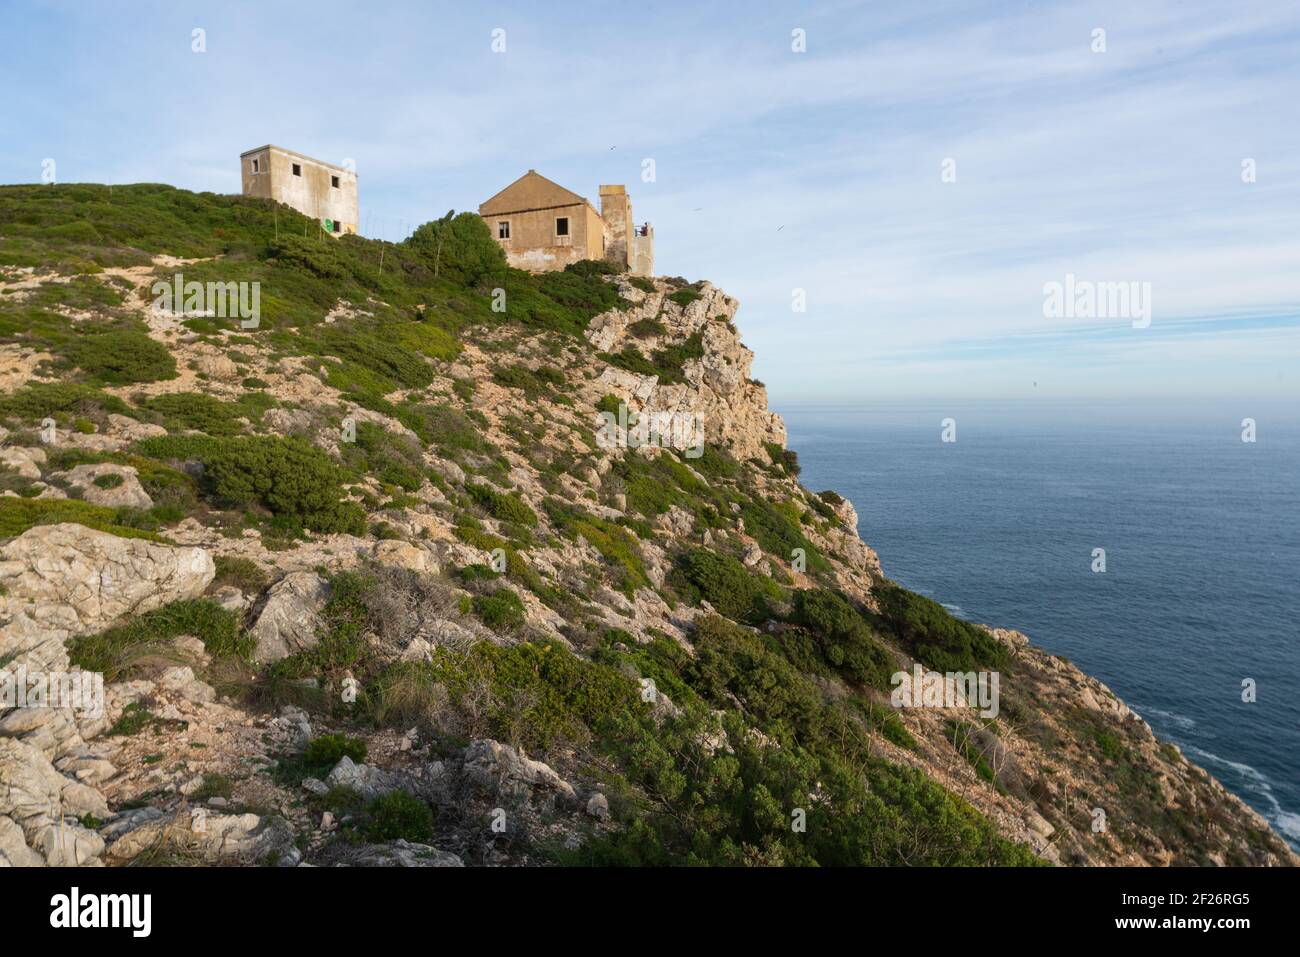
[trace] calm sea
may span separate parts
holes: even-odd
[[[785,408],[783,412],[809,488],[834,488],[855,502],[861,537],[879,552],[886,574],[969,620],[1019,629],[1040,646],[1104,681],[1154,727],[1266,817],[1293,845],[1300,846],[1300,566],[1300,412],[1295,405],[1154,407],[1145,402],[1082,407],[1028,403]],[[1250,416],[1258,423],[1255,443],[1243,443],[1241,421]],[[956,442],[941,442],[941,419],[956,419]],[[1254,679],[1258,701],[1242,703],[1242,681]],[[1105,549],[1106,572],[1091,570],[1097,548]]]

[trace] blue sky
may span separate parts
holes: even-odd
[[[268,141],[358,168],[364,232],[393,240],[450,208],[471,209],[530,167],[596,201],[598,183],[627,182],[637,219],[655,223],[659,273],[709,279],[741,300],[739,324],[774,403],[925,398],[1300,398],[1300,6],[1290,2],[994,3],[539,3],[41,2],[4,1],[1,8],[0,182],[38,182],[43,159],[55,158],[60,182],[160,182],[223,193],[239,190],[237,154]],[[1045,318],[1042,287],[1069,274],[1086,281],[1151,283],[1152,321]],[[191,52],[193,29],[206,31],[206,53]],[[807,312],[792,311],[793,289],[806,290]],[[806,53],[792,51],[792,30],[806,31]],[[495,28],[505,29],[505,53],[490,49]],[[643,159],[655,160],[655,182],[641,181]],[[1256,161],[1256,182],[1242,182],[1244,159]],[[956,182],[942,182],[944,160],[955,161]],[[1093,52],[1095,29],[1105,30],[1105,52]]]

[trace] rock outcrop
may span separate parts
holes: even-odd
[[[6,671],[55,676],[74,674],[64,642],[69,638],[99,631],[121,620],[202,593],[214,575],[214,561],[204,549],[171,547],[139,539],[127,539],[73,524],[36,526],[0,548],[0,656]],[[105,714],[90,707],[41,707],[0,709],[0,853],[12,863],[95,864],[105,847],[102,837],[84,823],[111,816],[104,798],[91,784],[112,775],[113,767],[87,742],[107,728]],[[17,833],[22,833],[27,852],[17,847]]]

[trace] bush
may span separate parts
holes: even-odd
[[[488,627],[502,631],[520,629],[525,623],[524,603],[515,592],[508,588],[503,587],[489,593],[474,596],[472,606],[475,613]]]
[[[624,527],[549,498],[545,504],[548,515],[563,535],[573,538],[579,535],[600,553],[612,575],[614,586],[627,595],[632,596],[637,588],[650,586],[650,582],[640,550],[633,536]]]
[[[303,762],[312,767],[332,769],[344,756],[359,764],[365,761],[368,749],[366,743],[363,739],[339,733],[327,733],[311,740],[304,750]]]
[[[678,566],[689,596],[696,605],[701,598],[708,601],[720,615],[738,621],[759,621],[767,617],[770,603],[780,599],[780,588],[770,579],[750,571],[736,558],[701,548],[689,550],[680,558]]]
[[[151,398],[141,403],[143,407],[158,414],[171,432],[186,429],[196,430],[212,436],[228,436],[238,434],[242,429],[238,420],[242,412],[237,405],[199,393],[168,393]]]
[[[215,575],[212,586],[232,586],[246,592],[259,592],[269,584],[269,575],[259,564],[248,558],[228,556],[216,556],[214,560],[215,568]]]
[[[119,398],[85,384],[68,382],[34,383],[9,395],[0,396],[0,417],[19,419],[25,421],[34,421],[69,413],[83,413],[87,410],[126,415],[132,415],[132,409]]]
[[[938,603],[894,584],[887,584],[874,589],[882,619],[916,658],[930,668],[940,672],[965,672],[1005,666],[1009,661],[1009,654],[1003,646],[980,628],[952,616]]]
[[[538,522],[537,514],[515,493],[502,493],[485,484],[477,483],[467,483],[466,489],[473,500],[495,518],[508,522],[528,526],[536,526]]]
[[[889,687],[889,679],[894,670],[894,662],[884,647],[878,643],[861,613],[839,592],[828,589],[811,589],[795,592],[792,619],[810,630],[818,639],[823,658],[829,665],[854,681],[883,689]]]
[[[396,790],[374,799],[365,809],[369,819],[366,831],[371,840],[385,842],[401,839],[415,843],[426,843],[433,833],[434,815],[427,803],[401,790]]]
[[[162,540],[154,532],[128,524],[136,519],[130,510],[94,505],[78,499],[32,499],[9,496],[0,497],[0,538],[16,537],[34,526],[64,523],[72,523],[127,538],[141,538],[156,541]]]
[[[174,379],[178,375],[174,359],[169,350],[143,332],[118,330],[82,334],[69,348],[69,358],[90,377],[109,384],[117,385]]]
[[[162,459],[198,459],[204,464],[203,489],[216,503],[228,507],[260,506],[290,522],[318,532],[362,534],[365,528],[365,514],[355,502],[343,501],[342,471],[324,452],[301,439],[262,436],[219,439],[171,436],[145,440],[137,445],[141,454]]]
[[[764,448],[773,464],[781,468],[792,477],[796,477],[800,474],[801,470],[797,454],[794,450],[786,449],[777,443],[765,443]]]
[[[467,286],[475,286],[489,277],[504,274],[506,269],[505,255],[481,217],[474,213],[449,211],[443,218],[420,225],[404,243],[425,260],[436,276],[453,280]]]

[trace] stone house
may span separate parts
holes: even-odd
[[[558,270],[580,260],[607,260],[637,276],[653,275],[653,228],[648,223],[638,227],[633,221],[630,199],[623,185],[600,185],[601,208],[599,212],[583,197],[538,174],[531,170],[482,204],[478,210],[512,266],[535,272]]]
[[[325,231],[336,236],[357,233],[359,212],[357,174],[353,171],[272,145],[268,145],[244,152],[240,158],[243,195],[278,201],[322,223]]]

